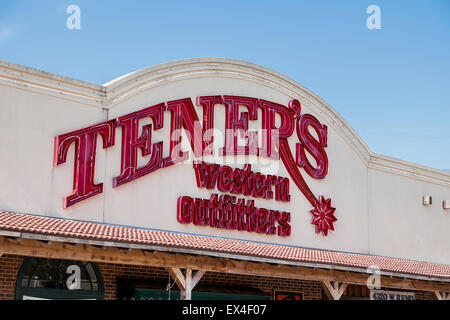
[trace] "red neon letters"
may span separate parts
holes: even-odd
[[[282,236],[289,236],[291,232],[290,219],[290,213],[254,207],[254,200],[248,200],[245,205],[245,199],[234,196],[226,195],[219,196],[213,193],[210,199],[194,199],[188,196],[178,197],[177,218],[180,223],[187,224],[192,223],[199,226],[207,226],[268,234]],[[275,186],[275,199],[282,201],[290,201],[289,188],[289,179],[270,175],[264,175],[258,172],[251,171],[251,165],[246,165],[241,169],[202,162],[193,164],[198,188],[214,189],[217,185],[218,191],[259,198],[272,199],[274,194],[272,187]]]
[[[223,96],[222,101],[226,106],[225,135],[225,147],[220,150],[220,155],[257,155],[257,137],[256,132],[249,132],[248,128],[249,120],[256,120],[258,115],[257,108],[258,110],[258,99],[245,97],[231,96]],[[237,139],[240,132],[242,136],[247,138],[247,144],[244,146],[238,146]],[[241,112],[239,115],[239,106],[245,106],[249,112]]]
[[[275,194],[275,200],[287,202],[290,201],[289,188],[289,178],[281,177],[270,175],[264,175],[258,172],[251,171],[251,164],[245,165],[243,169],[238,168],[234,169],[228,166],[222,166],[215,164],[210,164],[203,162],[193,164],[195,172],[197,184],[199,188],[213,189],[217,186],[218,191],[232,193],[237,195],[252,196],[256,198],[273,199]],[[273,191],[273,186],[275,189],[275,193]]]
[[[322,179],[328,174],[328,158],[324,148],[327,147],[327,126],[321,124],[316,118],[309,114],[305,114],[301,118],[297,120],[297,135],[300,143],[296,144],[296,162],[299,167],[303,167],[310,176],[317,179]],[[313,156],[317,165],[316,169],[312,166],[306,156],[305,149]],[[308,127],[312,127],[318,135],[319,141],[316,141],[312,136],[308,130]]]
[[[333,230],[334,212],[329,199],[315,197],[300,173],[299,168],[303,168],[307,174],[316,179],[324,179],[328,173],[327,140],[327,127],[310,114],[301,114],[301,106],[299,100],[292,100],[287,107],[270,101],[248,97],[215,95],[198,97],[195,104],[203,108],[202,124],[198,118],[196,110],[190,98],[175,100],[153,106],[83,129],[61,135],[55,138],[54,166],[64,163],[70,146],[75,142],[74,185],[72,194],[64,198],[64,208],[103,192],[102,183],[94,184],[94,174],[97,137],[102,136],[103,149],[115,145],[115,127],[122,127],[121,174],[113,179],[113,187],[120,186],[157,170],[180,162],[188,158],[188,152],[181,151],[182,129],[186,134],[192,150],[196,158],[213,154],[214,111],[217,104],[225,104],[225,145],[219,150],[221,155],[255,155],[277,159],[281,159],[293,181],[313,207],[314,218],[312,223],[316,225],[316,232],[322,232],[325,236],[329,229]],[[204,169],[201,164],[196,171],[201,186],[211,189],[217,186],[220,191],[253,196],[259,198],[273,198],[272,186],[275,186],[275,200],[289,201],[289,183],[283,182],[283,178],[252,173],[250,165],[243,169],[232,169],[226,166],[218,167],[211,165]],[[152,142],[152,131],[164,128],[163,115],[166,110],[171,114],[171,135],[169,140],[170,156],[162,159],[164,141]],[[258,137],[257,132],[249,132],[249,121],[258,120],[258,108],[262,115],[262,148],[257,147]],[[296,157],[292,155],[288,141],[295,130],[297,134]],[[138,167],[137,160],[139,149],[143,156],[152,155],[147,164]],[[139,121],[145,118],[150,119],[153,123],[144,126],[139,137]],[[238,133],[247,140],[244,146],[238,144]],[[314,158],[316,165],[311,164],[306,155],[306,151]],[[281,118],[280,126],[276,128],[275,121],[276,114]],[[310,127],[316,132],[318,140],[310,132]],[[240,112],[240,107],[245,107],[248,112]],[[209,173],[213,178],[204,182]],[[245,186],[244,179],[250,186]],[[241,178],[250,174],[246,179]]]
[[[290,219],[290,213],[273,210],[268,210],[264,208],[255,208],[254,204],[254,200],[247,200],[247,204],[243,198],[238,199],[234,196],[212,194],[210,199],[205,199],[193,198],[186,196],[178,198],[177,218],[179,222],[184,224],[193,223],[200,226],[207,226],[267,234],[276,234],[279,236],[289,236],[291,232]]]
[[[159,142],[152,145],[151,141],[152,133],[152,125],[150,124],[143,126],[142,132],[141,136],[138,136],[139,126],[139,120],[145,118],[151,118],[156,131],[163,127],[163,115],[164,107],[162,103],[121,117],[117,119],[117,126],[122,126],[122,141],[121,164],[121,172],[120,176],[113,178],[113,187],[116,187],[136,179],[152,172],[162,167],[162,152],[163,142]],[[139,169],[137,166],[138,149],[142,151],[142,156],[152,155],[148,163]]]
[[[76,203],[103,192],[103,183],[94,184],[94,173],[96,153],[97,139],[98,134],[102,137],[103,144],[103,148],[107,148],[114,145],[115,141],[115,128],[116,124],[115,120],[111,120],[96,125],[64,134],[55,138],[54,167],[67,161],[66,160],[68,150],[72,143],[75,143],[75,157],[73,190],[72,194],[64,198],[62,207],[66,208]]]

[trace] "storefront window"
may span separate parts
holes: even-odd
[[[24,262],[20,270],[17,284],[16,297],[18,299],[36,298],[57,299],[103,299],[103,285],[100,273],[96,264],[87,262],[49,259],[27,258]]]

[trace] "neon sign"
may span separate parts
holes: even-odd
[[[82,129],[60,135],[55,137],[54,166],[65,163],[70,145],[75,144],[73,193],[64,198],[62,207],[66,208],[103,192],[103,183],[94,184],[94,173],[96,154],[96,141],[99,136],[105,149],[115,145],[115,132],[117,127],[122,128],[121,171],[119,176],[113,178],[113,188],[135,180],[156,171],[187,160],[190,152],[181,150],[182,136],[179,132],[184,131],[190,144],[191,150],[197,159],[213,154],[214,128],[214,113],[216,105],[225,105],[225,129],[224,146],[220,148],[219,154],[223,156],[232,155],[250,155],[281,160],[294,183],[313,207],[310,211],[313,216],[312,222],[315,226],[317,232],[326,236],[329,230],[334,230],[333,223],[337,220],[334,215],[335,209],[331,205],[331,199],[326,199],[322,196],[316,197],[306,183],[300,171],[300,167],[310,176],[316,179],[324,179],[328,172],[328,158],[325,149],[327,145],[327,126],[322,124],[311,114],[301,114],[301,103],[294,99],[286,106],[265,100],[249,97],[222,95],[197,97],[196,105],[204,110],[200,121],[191,98],[186,98],[162,103],[110,120]],[[163,115],[165,111],[171,112],[169,156],[163,158],[164,141],[152,142],[152,133],[164,127]],[[258,147],[258,132],[249,130],[249,122],[258,119],[258,111],[261,111],[262,146]],[[295,147],[295,158],[289,148],[288,139],[295,133],[298,140]],[[144,156],[151,156],[144,166],[138,166],[138,151]],[[221,168],[222,172],[220,178],[223,183],[224,176],[233,174],[231,168]],[[151,123],[143,126],[139,135],[139,121],[143,119],[150,119]],[[239,133],[246,141],[244,145],[239,145],[238,140]],[[314,166],[306,155],[308,153],[315,159]],[[259,177],[259,182],[268,184],[268,179]],[[229,186],[222,184],[219,189],[228,190]],[[316,132],[317,139],[310,133],[310,128]],[[280,120],[280,125],[276,127],[276,115]],[[241,107],[247,108],[245,112],[239,111]],[[260,187],[255,193],[263,192]],[[233,184],[231,192],[237,187]]]

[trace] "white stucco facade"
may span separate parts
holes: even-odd
[[[450,199],[450,173],[412,164],[372,153],[354,131],[329,105],[307,89],[278,73],[250,63],[227,59],[204,58],[182,60],[144,69],[124,76],[102,86],[88,83],[4,62],[0,62],[0,143],[1,147],[0,174],[0,210],[14,212],[163,230],[314,248],[388,256],[450,265],[450,210],[443,210],[442,201]],[[260,98],[287,106],[290,99],[298,99],[302,105],[302,112],[311,114],[328,127],[328,146],[326,150],[329,162],[328,176],[321,181],[302,174],[312,192],[330,198],[338,219],[328,237],[315,233],[310,214],[311,205],[291,180],[290,187],[291,201],[286,203],[273,200],[255,199],[255,206],[291,212],[292,234],[288,237],[253,233],[178,223],[176,215],[178,197],[185,195],[193,197],[208,198],[212,191],[197,187],[192,165],[184,164],[164,168],[113,189],[112,179],[120,174],[121,158],[121,129],[117,128],[115,145],[107,149],[102,148],[101,139],[97,139],[95,183],[103,182],[103,193],[64,209],[62,204],[63,198],[71,193],[73,188],[74,146],[70,147],[66,163],[53,167],[55,136],[106,121],[163,102],[190,97],[195,105],[196,96],[230,95]],[[164,114],[164,128],[153,131],[152,142],[164,141],[163,157],[169,154],[170,114],[167,110]],[[214,126],[222,132],[225,124],[224,106],[216,108]],[[290,177],[280,159],[271,163],[277,176]],[[424,206],[421,199],[425,194],[434,197],[432,206]],[[250,129],[261,128],[259,116],[257,121],[251,121]],[[291,150],[295,156],[295,135],[289,138]],[[265,165],[254,164],[253,171],[265,171]],[[218,148],[223,145],[222,139],[215,139]],[[196,106],[197,115],[201,118],[201,108]],[[149,158],[141,158],[139,163],[144,164]]]

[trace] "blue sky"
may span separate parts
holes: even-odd
[[[381,1],[375,0],[319,1],[233,1],[148,1],[64,0],[42,1],[0,0],[0,59],[95,83],[102,84],[131,71],[168,61],[182,58],[212,56],[246,60],[275,70],[292,78],[322,97],[343,116],[374,152],[440,169],[450,169],[450,1]],[[67,15],[66,8],[73,3],[81,8],[81,30],[69,30],[66,26]],[[366,27],[367,7],[374,4],[381,8],[381,30],[370,30]]]

